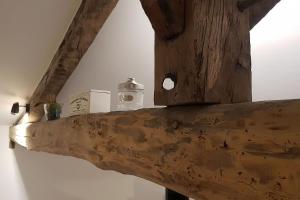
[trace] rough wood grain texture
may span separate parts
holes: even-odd
[[[250,8],[249,10],[250,14],[250,29],[251,29],[262,19],[268,14],[270,10],[272,10],[275,6],[276,4],[280,2],[280,0],[260,0],[262,1],[258,3],[251,7]]]
[[[102,26],[119,0],[83,0],[80,7],[75,16],[60,46],[51,62],[49,67],[32,96],[30,101],[31,107],[31,111],[29,117],[29,122],[35,122],[40,120],[44,113],[41,103],[47,102],[47,95],[57,95],[79,63],[81,59],[97,35]]]
[[[155,105],[174,105],[204,103],[226,103],[251,101],[251,69],[250,46],[249,23],[249,15],[248,11],[240,12],[237,6],[237,0],[190,0],[185,3],[186,8],[185,17],[185,31],[175,39],[166,41],[156,37],[155,46]],[[162,86],[163,82],[166,77],[174,77],[176,84],[175,88],[171,90],[165,90]]]
[[[184,18],[185,4],[185,0],[140,0],[146,14],[150,20],[154,30],[157,36],[163,39],[171,39],[183,32],[184,28]]]
[[[101,169],[112,170],[141,177],[186,195],[200,200],[255,200],[300,200],[300,100],[285,101],[263,102],[226,105],[198,106],[175,107],[162,109],[147,109],[129,112],[117,112],[106,114],[93,114],[66,118],[55,121],[16,126],[10,129],[10,135],[11,139],[31,150],[77,157],[89,161]]]

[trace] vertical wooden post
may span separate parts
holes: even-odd
[[[155,42],[155,88],[154,99],[155,105],[165,105],[169,106],[190,104],[235,103],[252,101],[251,72],[250,37],[249,31],[281,0],[178,0],[174,1],[170,0],[140,0],[146,13],[149,18],[156,33]],[[168,189],[166,191],[166,199],[188,199],[188,198]],[[224,195],[219,195],[220,199],[227,198],[237,198]],[[223,148],[228,149],[228,145],[225,140]],[[227,159],[218,161],[222,166]],[[165,83],[172,81],[173,85],[166,86]],[[254,191],[252,187],[250,194],[249,199],[253,199],[251,193]],[[235,195],[238,191],[230,191],[231,195]],[[220,169],[221,177],[224,172]],[[201,186],[194,191],[201,190]],[[237,180],[233,184],[238,184]],[[203,198],[208,197],[203,194]],[[207,185],[206,181],[203,185]]]
[[[189,198],[172,190],[168,189],[166,189],[166,198],[164,199],[169,200],[189,200]]]
[[[155,43],[155,105],[176,105],[206,103],[229,103],[251,101],[251,70],[249,13],[248,9],[242,12],[238,9],[238,0],[189,0],[185,2],[185,29],[182,34],[173,39],[167,40],[156,36]],[[173,80],[175,85],[174,89],[168,90],[163,88],[163,83],[166,78]]]
[[[185,11],[184,16],[185,24],[180,26],[185,28],[184,32],[174,38],[169,39],[163,36],[166,31],[162,31],[161,27],[166,27],[164,21],[158,22],[155,16],[164,16],[159,12],[155,12],[146,7],[144,2],[143,6],[156,32],[155,47],[155,96],[154,100],[156,105],[176,105],[206,103],[230,103],[252,101],[251,84],[251,71],[249,11],[245,9],[241,10],[239,6],[240,2],[236,0],[189,0],[184,2]],[[189,198],[167,189],[166,190],[166,200],[180,199],[184,200]],[[170,89],[164,88],[164,82],[167,78],[172,80],[175,87]],[[174,24],[183,24],[178,21],[173,20]],[[172,16],[174,19],[178,18],[179,14]],[[167,29],[171,32],[178,33],[172,29]],[[174,2],[169,2],[169,4],[174,4]]]

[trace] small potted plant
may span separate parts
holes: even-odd
[[[58,119],[60,118],[61,110],[61,106],[60,104],[56,102],[56,99],[54,95],[49,95],[49,103],[44,104],[44,108],[46,120],[50,120],[49,121]]]

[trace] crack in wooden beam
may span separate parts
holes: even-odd
[[[289,100],[285,101],[278,101],[206,106],[184,106],[159,109],[148,109],[126,112],[116,112],[105,114],[93,114],[71,117],[53,121],[20,125],[10,128],[10,138],[30,150],[77,157],[89,161],[99,168],[106,170],[114,170],[126,174],[134,175],[151,181],[195,199],[212,199],[216,200],[233,199],[253,200],[278,199],[284,199],[295,200],[300,198],[300,100]]]
[[[35,122],[40,120],[44,113],[43,108],[41,104],[48,101],[47,96],[52,95],[57,96],[69,77],[78,65],[81,59],[97,35],[99,31],[119,0],[83,0],[64,38],[52,60],[48,69],[33,94],[30,101],[31,107],[31,112],[29,116],[29,122]],[[24,121],[23,115],[21,121]]]

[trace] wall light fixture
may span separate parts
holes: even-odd
[[[26,111],[26,113],[29,113],[30,111],[30,104],[26,104],[25,106],[19,104],[19,102],[15,102],[17,103],[14,103],[11,110],[11,114],[14,115],[18,114],[19,112],[19,108],[21,107],[25,107]]]

